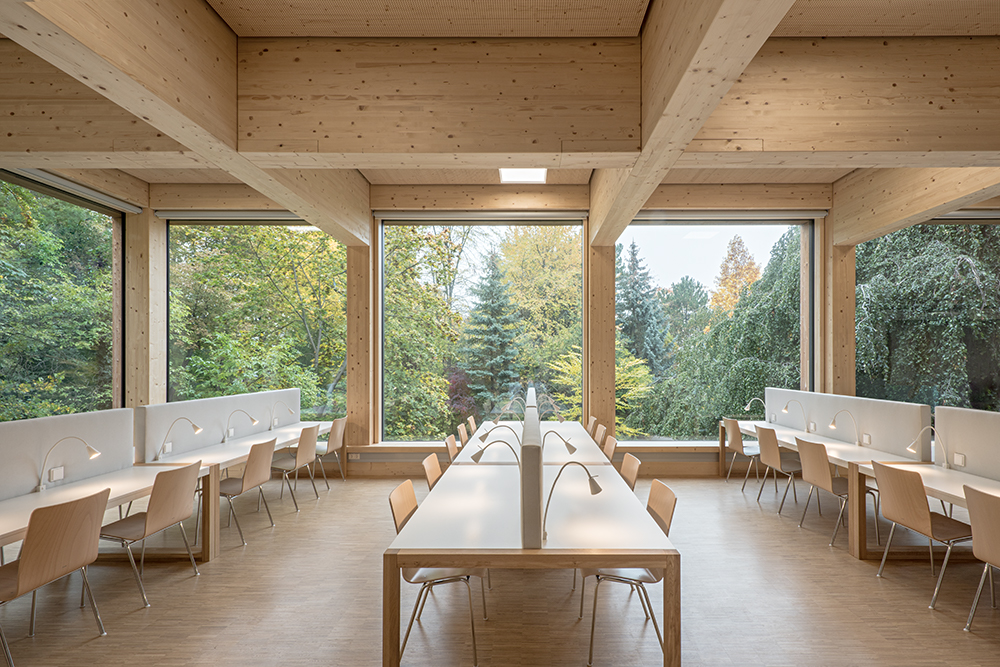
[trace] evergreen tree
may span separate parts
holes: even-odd
[[[621,261],[620,246],[616,252],[616,324],[628,350],[636,357],[645,360],[654,375],[662,375],[666,369],[667,361],[664,340],[666,333],[666,322],[657,293],[648,271],[639,257],[637,244],[633,241],[629,248],[627,260]]]
[[[703,330],[708,322],[708,313],[707,308],[709,297],[703,285],[690,276],[683,276],[680,281],[673,283],[669,289],[661,291],[663,308],[668,322],[669,336],[672,346],[677,347],[682,345],[684,340],[695,333]]]
[[[483,415],[489,414],[496,405],[502,401],[510,384],[518,380],[516,365],[519,350],[516,340],[518,333],[518,319],[501,269],[499,255],[495,251],[487,257],[484,273],[479,283],[472,291],[476,303],[465,326],[466,344],[462,351],[469,389]]]
[[[740,236],[736,235],[731,240],[727,249],[727,254],[720,267],[720,275],[716,278],[717,290],[711,295],[711,307],[731,314],[740,298],[741,293],[760,278],[760,269]]]

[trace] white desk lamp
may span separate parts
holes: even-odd
[[[479,438],[481,442],[485,442],[490,433],[501,428],[505,428],[511,431],[517,441],[519,447],[522,444],[518,435],[511,426],[504,424],[500,424],[491,428],[482,434]]]
[[[785,405],[782,409],[782,413],[788,414],[788,408],[791,403],[794,403],[798,404],[802,413],[804,424],[804,430],[808,433],[810,432],[808,420],[806,416],[804,408],[800,401],[796,399],[790,399]]]
[[[235,409],[229,416],[224,434],[222,442],[224,443],[227,442],[231,419],[236,413],[241,412],[250,418],[252,425],[257,425],[259,421],[244,410],[240,409]]]
[[[948,454],[948,451],[944,441],[939,432],[932,426],[928,425],[921,429],[921,430],[907,448],[907,451],[916,454],[917,452],[917,444],[922,434],[929,429],[934,435],[934,441],[940,444],[944,453],[944,462],[943,467],[946,469],[951,469],[951,465]]]
[[[547,540],[547,533],[545,529],[547,518],[547,514],[552,498],[555,486],[564,470],[571,465],[577,465],[584,469],[589,478],[589,482],[591,495],[596,495],[601,493],[602,489],[596,479],[596,475],[592,475],[584,464],[576,461],[571,461],[564,464],[560,469],[553,483],[546,503],[543,517],[542,532],[542,539]]]
[[[43,462],[39,476],[39,483],[34,492],[39,492],[45,490],[44,477],[46,469],[48,457],[59,444],[67,440],[77,440],[84,444],[91,460],[101,455],[100,452],[94,448],[82,438],[70,435],[62,438],[52,445],[44,457]]]
[[[272,431],[274,427],[274,411],[279,403],[285,406],[288,411],[288,415],[294,415],[294,411],[283,401],[279,399],[279,400],[275,402],[271,409],[270,413],[269,424],[269,431]]]
[[[848,409],[842,409],[836,413],[830,423],[829,428],[836,430],[836,418],[842,413],[848,414],[851,418],[855,428],[856,440],[855,445],[861,446],[862,444],[858,424],[853,414]]]
[[[154,457],[154,461],[158,461],[166,444],[170,432],[173,426],[179,421],[184,420],[190,423],[195,434],[199,434],[204,430],[188,418],[183,416],[181,416],[174,420],[165,433],[163,440]]]
[[[578,449],[573,445],[565,438],[554,430],[548,430],[544,435],[542,439],[542,447],[544,448],[546,438],[550,435],[554,435],[562,441],[566,447],[569,454],[574,454]]]
[[[520,460],[513,446],[502,440],[494,440],[477,450],[471,457],[474,463],[478,464],[481,460],[486,449],[490,446],[496,444],[505,444],[512,452],[520,470]]]

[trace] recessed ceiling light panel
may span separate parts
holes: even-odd
[[[543,168],[499,168],[501,183],[510,184],[542,184],[546,183],[547,169]]]

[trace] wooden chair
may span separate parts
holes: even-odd
[[[794,452],[782,453],[778,445],[774,429],[757,426],[756,430],[760,449],[760,460],[767,467],[758,493],[757,501],[759,502],[760,496],[765,485],[768,471],[772,471],[774,475],[775,488],[777,492],[777,476],[779,472],[787,476],[788,480],[778,512],[780,516],[790,485],[793,490],[793,496],[797,503],[797,496],[794,486],[794,475],[802,470],[801,464]]]
[[[592,416],[589,419],[585,428],[589,436],[592,438],[594,437],[597,424],[596,417]]]
[[[436,453],[430,453],[422,462],[423,466],[429,489],[429,490],[433,490],[434,486],[443,473]]]
[[[192,515],[191,500],[197,484],[201,461],[179,468],[165,470],[156,475],[146,511],[131,515],[101,528],[99,537],[120,541],[125,548],[145,607],[150,607],[142,581],[142,572],[136,565],[131,547],[135,542],[143,540],[143,555],[142,562],[144,566],[145,539],[175,525],[179,528],[195,574],[200,575],[187,538],[182,522]]]
[[[647,619],[651,619],[662,651],[663,640],[655,618],[655,614],[645,584],[659,583],[663,578],[662,569],[628,568],[601,569],[582,569],[581,599],[580,618],[583,617],[584,590],[587,577],[594,576],[596,580],[588,665],[592,665],[598,594],[600,584],[604,581],[623,583],[632,586],[639,594],[639,599]],[[665,535],[669,536],[669,531],[676,503],[676,497],[672,490],[659,480],[653,479],[647,504],[647,510]]]
[[[271,470],[280,472],[283,477],[283,481],[288,487],[297,513],[299,508],[294,494],[289,476],[291,472],[296,472],[302,468],[306,469],[310,477],[316,498],[320,499],[315,484],[313,473],[309,466],[314,463],[316,457],[317,439],[319,424],[309,427],[303,428],[298,442],[293,453],[284,454],[271,462]],[[281,497],[283,498],[283,483]]]
[[[832,476],[826,448],[823,444],[810,442],[795,438],[802,468],[802,479],[811,485],[799,525],[801,529],[814,490],[818,488],[838,497],[840,504],[840,509],[830,543],[833,546],[842,521],[848,498],[848,478]],[[865,493],[871,494],[875,500],[876,511],[878,506],[876,490],[868,488]],[[877,541],[880,544],[877,510],[875,526]],[[818,511],[821,513],[819,493],[817,490],[816,494]]]
[[[629,453],[625,453],[621,468],[621,475],[626,482],[633,491],[636,483],[641,462],[637,457]]]
[[[476,421],[474,415],[470,415],[467,419],[469,426],[469,431],[470,435],[474,435],[477,430],[477,426]]]
[[[462,448],[467,444],[469,440],[469,436],[464,423],[460,423],[458,426],[458,433]]]
[[[924,486],[920,474],[914,471],[905,470],[873,461],[873,466],[881,498],[881,512],[886,519],[892,521],[892,525],[877,576],[881,577],[897,523],[927,537],[930,554],[932,577],[934,572],[933,541],[936,540],[948,546],[929,607],[934,608],[954,543],[968,541],[973,537],[970,525],[942,514],[930,511]]]
[[[487,617],[483,581],[486,576],[486,570],[481,568],[403,568],[402,578],[409,583],[421,584],[407,628],[400,651],[400,658],[403,654],[415,617],[418,621],[429,593],[433,587],[442,584],[464,582],[468,590],[473,650],[474,665],[478,664],[470,578],[474,576],[480,578],[483,601],[484,621]],[[412,481],[407,479],[390,492],[389,501],[397,534],[401,531],[418,507]]]
[[[607,428],[603,425],[599,424],[596,428],[594,433],[593,438],[598,447],[603,449],[603,443],[607,432]]]
[[[342,480],[346,481],[346,475],[344,465],[344,439],[347,421],[347,417],[337,419],[333,420],[329,437],[327,442],[316,442],[316,457],[315,461],[319,466],[322,475],[328,490],[330,487],[325,472],[322,459],[329,454],[335,454],[340,472],[342,476]]]
[[[18,560],[0,566],[0,606],[29,593],[33,593],[28,636],[34,636],[35,624],[36,590],[79,569],[83,577],[84,590],[89,598],[100,635],[106,636],[105,630],[87,578],[86,567],[97,559],[98,552],[99,532],[110,494],[110,487],[85,498],[36,509],[31,513]],[[13,661],[6,638],[0,626],[0,641],[8,666],[13,667]]]
[[[272,528],[275,525],[261,487],[266,482],[270,480],[271,474],[271,464],[276,444],[276,438],[266,442],[253,445],[248,456],[243,476],[239,478],[228,478],[220,480],[220,496],[225,497],[229,503],[230,515],[236,524],[243,546],[247,544],[245,540],[236,514],[233,506],[232,499],[254,489],[259,490],[258,511],[262,500]]]
[[[970,630],[982,590],[989,574],[991,601],[992,607],[996,608],[995,586],[993,580],[993,567],[1000,567],[1000,497],[980,491],[964,484],[964,493],[967,503],[973,537],[973,552],[976,558],[984,562],[984,568],[965,628],[966,633]]]
[[[458,454],[458,448],[455,437],[454,435],[448,435],[445,441],[450,462],[453,464]]]
[[[723,418],[726,435],[728,448],[735,452],[726,477],[728,483],[737,455],[740,455],[749,459],[748,467],[745,476],[741,491],[745,491],[745,486],[748,480],[751,463],[754,469],[755,474],[759,480],[758,465],[760,450],[758,445],[748,444],[744,444],[740,428],[736,419]]]
[[[616,438],[612,436],[606,436],[602,449],[609,461],[612,461],[618,442]]]

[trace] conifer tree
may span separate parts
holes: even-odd
[[[654,375],[659,376],[666,370],[667,362],[664,341],[666,333],[666,322],[657,292],[648,271],[639,257],[638,248],[634,240],[628,249],[628,257],[622,261],[620,253],[616,253],[616,324],[628,350],[636,357],[645,360]]]
[[[495,252],[488,255],[480,282],[472,291],[475,305],[466,323],[465,332],[466,344],[462,351],[469,389],[483,415],[489,414],[497,403],[502,402],[511,383],[519,380],[516,362],[519,352],[516,340],[518,332],[518,317],[509,295],[508,286],[500,267],[499,257]]]
[[[760,278],[760,268],[753,258],[742,239],[739,235],[735,235],[730,241],[727,249],[727,253],[720,267],[720,272],[716,280],[717,289],[712,293],[710,303],[712,308],[731,314],[740,298],[741,293]]]

